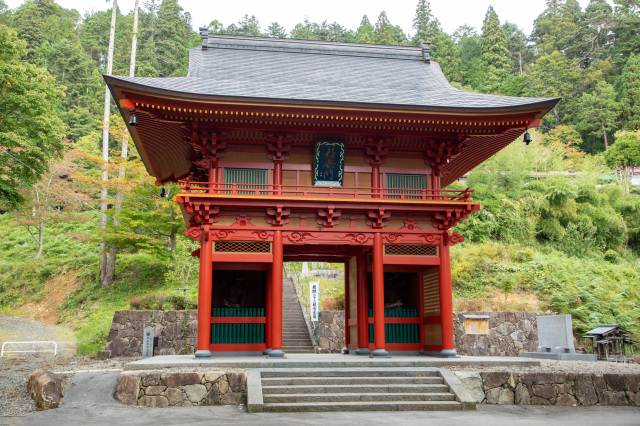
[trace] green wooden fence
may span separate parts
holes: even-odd
[[[419,324],[391,324],[387,323],[385,326],[385,339],[386,343],[420,343],[419,332]],[[385,309],[385,318],[418,318],[418,310],[414,309]],[[369,339],[370,343],[374,343],[374,324],[369,324]],[[373,317],[373,309],[369,309],[369,317]]]
[[[240,344],[265,343],[265,323],[215,323],[211,325],[211,344]],[[212,313],[212,317],[264,317],[265,312],[264,308],[213,308]]]

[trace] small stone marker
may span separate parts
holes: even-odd
[[[143,332],[143,336],[142,355],[143,358],[152,357],[154,348],[154,332],[152,327],[146,327]]]

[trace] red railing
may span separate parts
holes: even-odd
[[[443,201],[469,201],[473,195],[473,191],[468,188],[464,190],[441,190],[419,189],[387,188],[374,189],[370,188],[346,187],[327,187],[292,185],[255,184],[239,183],[218,183],[179,181],[180,187],[184,194],[239,195],[253,197],[261,197],[270,196],[287,197],[324,198],[328,197],[338,199],[369,199],[378,198],[402,200]]]

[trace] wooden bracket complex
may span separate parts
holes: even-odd
[[[369,211],[367,214],[366,224],[370,226],[375,229],[382,229],[388,224],[391,214],[387,212],[382,208],[378,208],[377,210]]]
[[[289,159],[289,155],[291,147],[293,136],[289,134],[285,135],[279,135],[269,134],[267,140],[267,156],[270,160],[275,161],[285,161]]]
[[[380,165],[385,162],[388,155],[391,143],[389,138],[368,138],[365,148],[364,157],[365,162],[372,165]]]
[[[428,141],[427,147],[424,153],[424,158],[425,164],[431,167],[435,176],[439,176],[443,175],[443,168],[453,156],[457,155],[465,147],[464,140],[466,140],[466,135],[459,135],[455,138],[451,138],[432,140]]]
[[[317,223],[323,227],[330,228],[338,225],[339,223],[341,212],[340,210],[336,210],[334,206],[330,206],[325,209],[318,209],[317,216]]]
[[[281,205],[279,205],[272,209],[267,209],[267,217],[266,221],[273,226],[281,227],[289,222],[290,210],[286,209]]]

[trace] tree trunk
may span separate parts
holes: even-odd
[[[35,257],[34,256],[34,260],[38,260],[40,257],[42,253],[43,249],[43,238],[44,222],[44,218],[41,216],[39,220],[38,233],[38,251]]]
[[[109,179],[107,170],[108,158],[109,125],[110,107],[110,93],[108,87],[105,87],[104,113],[103,118],[103,132],[102,155],[104,161],[102,175],[102,181],[105,182]],[[112,73],[114,44],[115,36],[115,29],[117,10],[117,0],[113,0],[110,33],[106,74],[110,75]],[[105,251],[106,245],[103,241],[100,245],[100,282],[103,287],[108,285],[107,280],[110,284],[106,273],[108,268],[107,261],[107,254]],[[104,234],[107,222],[107,217],[106,213],[108,192],[104,184],[101,193],[101,204],[100,208],[101,212],[100,224],[100,228]]]
[[[608,139],[606,130],[604,126],[604,124],[602,124],[602,128],[601,126],[603,132],[605,148],[605,151],[608,150]]]

